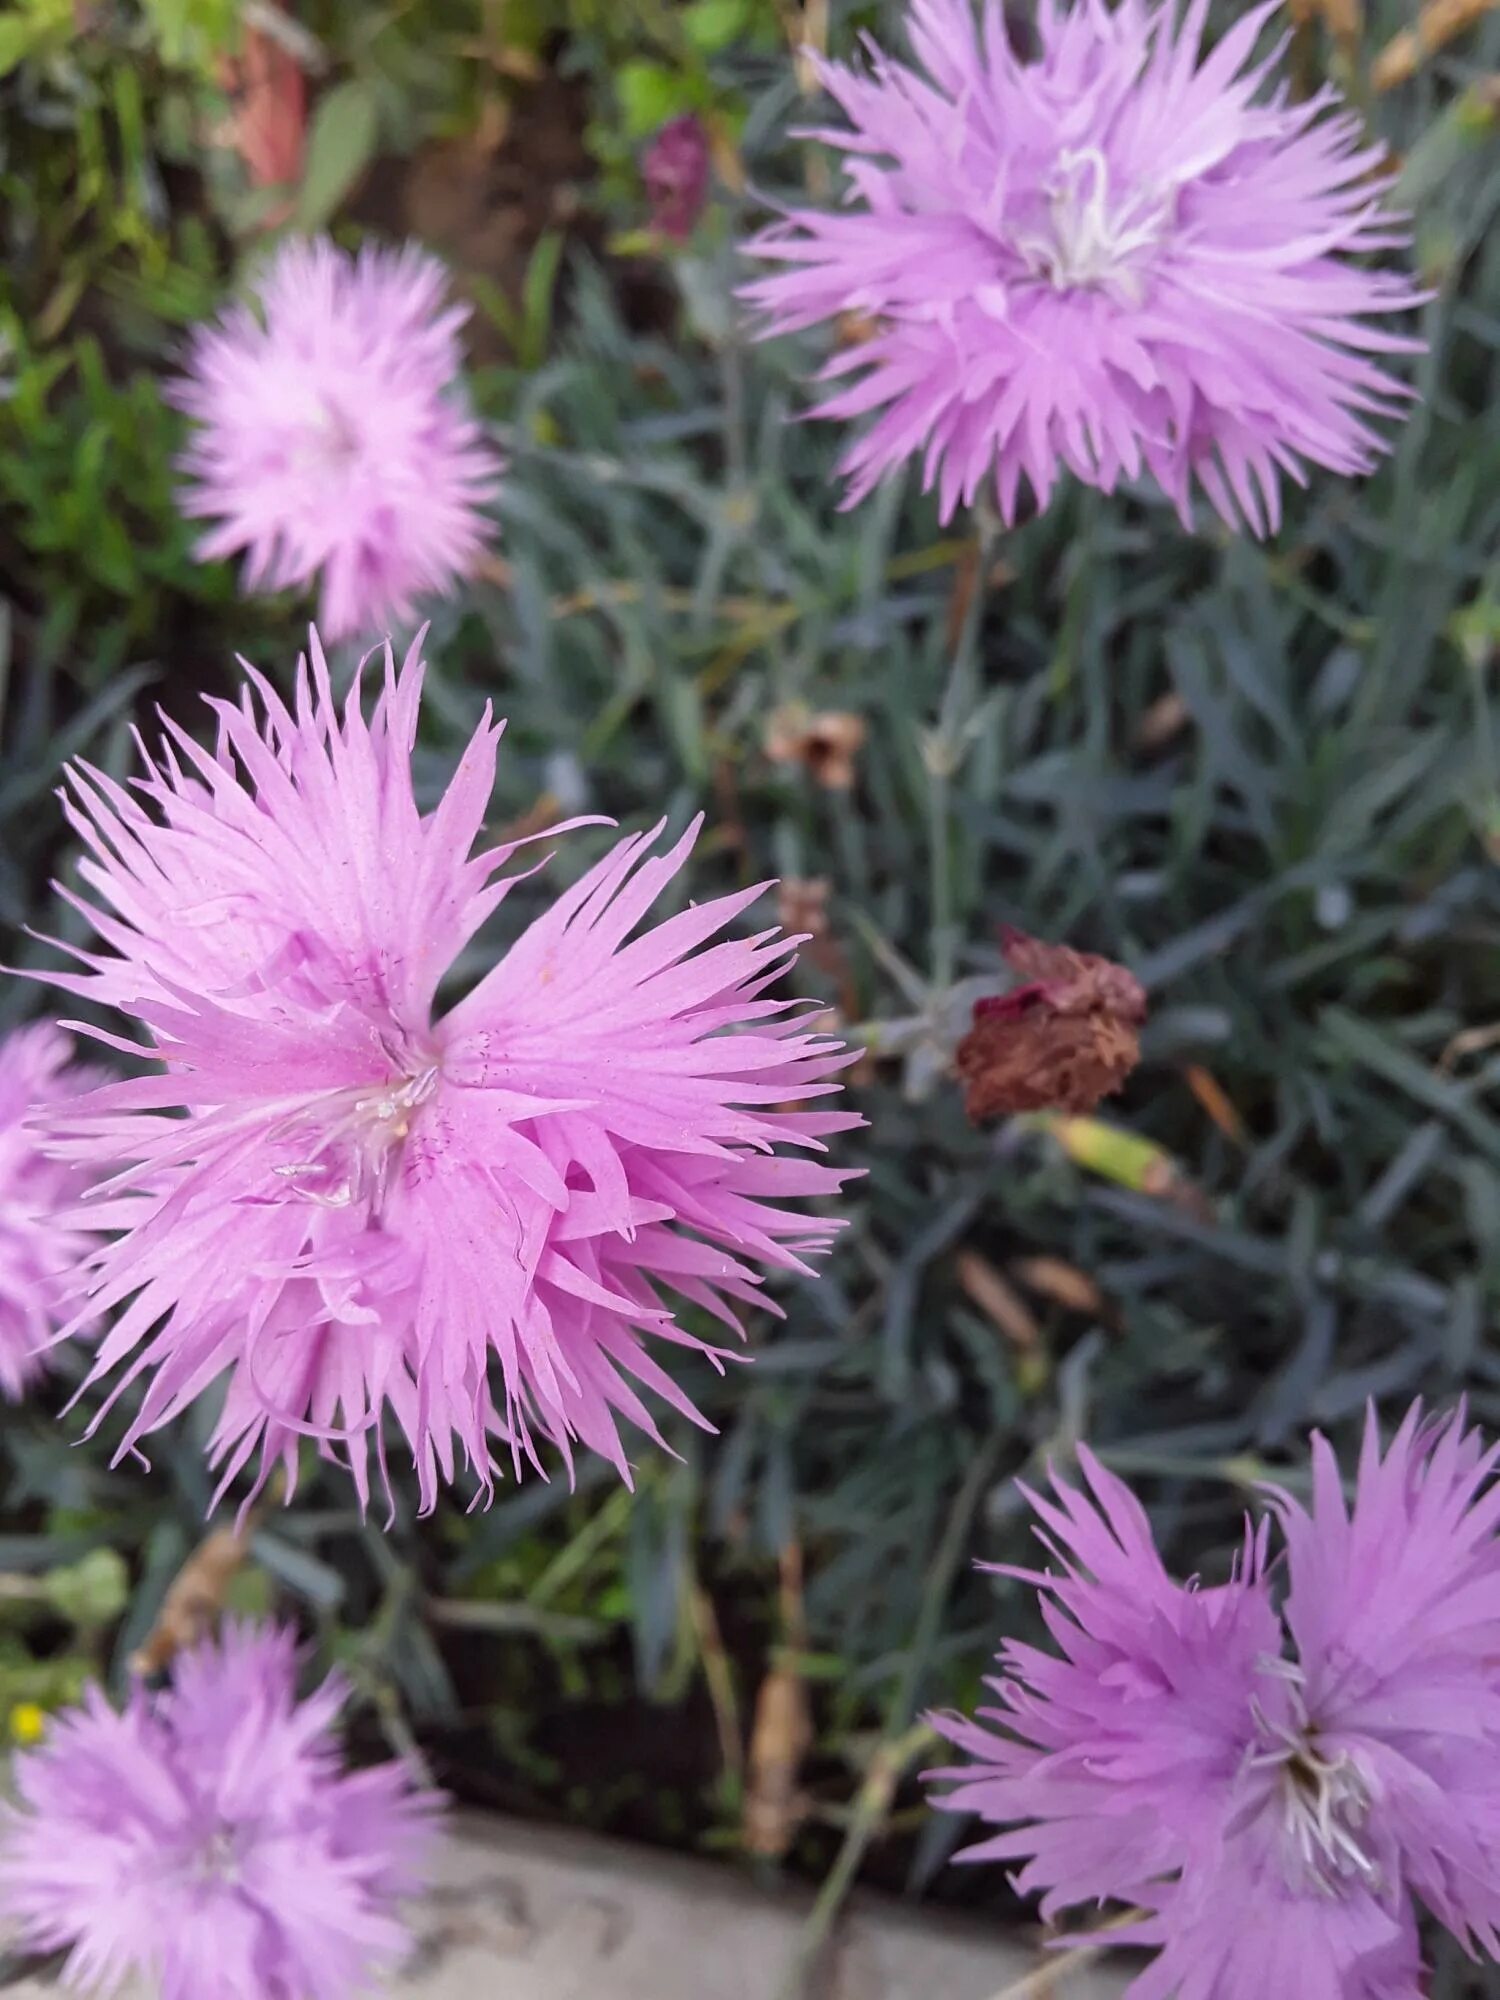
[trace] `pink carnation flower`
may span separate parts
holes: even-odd
[[[1422,2000],[1415,1906],[1419,1902],[1472,1950],[1500,1953],[1500,1485],[1493,1478],[1500,1456],[1456,1417],[1426,1423],[1415,1405],[1383,1456],[1371,1413],[1350,1508],[1331,1448],[1314,1437],[1312,1509],[1273,1487],[1269,1499],[1287,1545],[1289,1588],[1281,1615],[1272,1603],[1264,1522],[1227,1587],[1178,1586],[1164,1572],[1142,1510],[1124,1486],[1083,1451],[1087,1496],[1055,1479],[1055,1500],[1029,1494],[1059,1571],[1030,1574],[1059,1655],[1013,1641],[1000,1654],[996,1708],[938,1723],[971,1761],[937,1775],[958,1783],[940,1802],[1004,1828],[965,1856],[1022,1861],[1017,1888],[1041,1894],[1044,1915],[1112,1899],[1144,1908],[1143,1919],[1115,1936],[1159,1951],[1129,1989],[1131,2000],[1260,2000],[1267,1992],[1315,2000]]]
[[[876,319],[874,336],[832,360],[823,378],[843,382],[814,413],[839,420],[879,413],[842,458],[852,505],[899,463],[920,454],[925,488],[936,486],[944,519],[992,482],[1005,521],[1014,520],[1022,476],[1045,507],[1062,466],[1105,492],[1148,469],[1189,524],[1194,479],[1226,521],[1263,533],[1279,524],[1281,475],[1304,484],[1308,465],[1365,473],[1387,445],[1370,420],[1398,413],[1409,392],[1370,357],[1415,349],[1374,322],[1421,302],[1409,279],[1352,260],[1405,242],[1405,231],[1381,208],[1380,155],[1326,90],[1302,104],[1262,90],[1273,64],[1252,54],[1277,0],[1249,9],[1209,53],[1201,48],[1208,0],[1162,3],[1041,0],[1038,60],[1027,64],[1011,48],[1000,0],[985,0],[977,22],[970,0],[913,0],[911,41],[926,76],[873,50],[869,77],[825,61],[817,68],[850,125],[812,135],[845,154],[850,204],[841,212],[796,207],[747,247],[780,268],[746,288],[771,333],[802,329],[848,311]]]
[[[515,841],[474,850],[491,794],[500,728],[486,712],[437,808],[419,812],[410,775],[423,671],[416,646],[398,674],[387,647],[382,694],[367,723],[358,680],[340,711],[315,637],[290,710],[254,670],[240,706],[217,703],[218,747],[204,751],[175,725],[133,794],[87,766],[71,772],[70,818],[90,852],[82,872],[98,903],[81,902],[110,948],[58,982],[136,1017],[162,1073],[105,1087],[71,1121],[78,1156],[126,1166],[96,1196],[103,1241],[84,1272],[82,1315],[118,1314],[99,1347],[91,1382],[124,1365],[118,1387],[148,1377],[120,1449],[174,1418],[222,1375],[229,1387],[211,1450],[227,1484],[259,1448],[261,1478],[278,1458],[292,1478],[301,1435],[344,1448],[364,1501],[371,1441],[384,1477],[381,1413],[389,1406],[410,1440],[425,1509],[462,1454],[491,1493],[490,1434],[506,1438],[517,1472],[543,1436],[570,1460],[575,1439],[628,1471],[617,1416],[657,1437],[641,1388],[694,1417],[693,1403],[647,1352],[647,1339],[723,1356],[675,1318],[669,1293],[739,1333],[738,1304],[763,1306],[761,1270],[804,1272],[838,1225],[790,1204],[834,1193],[846,1175],[819,1162],[827,1136],[859,1122],[852,1114],[810,1108],[849,1057],[808,1027],[799,1003],[767,996],[794,956],[795,938],[725,935],[762,892],[752,887],[641,927],[690,854],[696,827],[658,856],[655,833],[625,837],[531,924],[465,998],[442,1013],[436,991],[458,954],[509,893]],[[497,1361],[502,1409],[491,1400],[490,1359]]]
[[[195,336],[186,373],[171,393],[197,425],[182,464],[191,481],[181,496],[185,512],[214,522],[197,547],[204,561],[246,552],[245,589],[273,591],[321,580],[320,622],[327,639],[381,632],[428,593],[445,593],[471,568],[492,532],[482,507],[497,492],[500,463],[471,414],[460,382],[462,358],[458,335],[468,308],[446,304],[444,267],[413,244],[396,250],[366,246],[355,257],[320,239],[288,241],[274,254],[259,281],[256,307],[236,306]]]
[[[0,1393],[17,1400],[44,1365],[41,1351],[69,1315],[62,1303],[66,1282],[88,1247],[89,1237],[73,1213],[84,1185],[76,1168],[49,1156],[36,1121],[97,1083],[97,1073],[71,1065],[72,1046],[67,1036],[47,1023],[18,1029],[0,1042]]]
[[[440,1800],[398,1761],[347,1774],[341,1769],[333,1729],[347,1690],[335,1677],[300,1704],[295,1698],[295,1645],[287,1630],[230,1625],[220,1639],[178,1656],[173,1686],[156,1696],[138,1686],[118,1713],[97,1687],[53,1721],[43,1746],[14,1759],[15,1804],[0,1823],[0,1907],[30,1951],[67,1951],[64,1986],[109,1995],[134,1976],[165,2000],[346,2000],[403,1958],[411,1943],[397,1904],[421,1888]]]

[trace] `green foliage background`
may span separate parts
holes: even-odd
[[[258,1533],[250,1594],[287,1601],[358,1678],[370,1728],[417,1736],[443,1778],[481,1797],[674,1842],[734,1849],[744,1788],[720,1738],[747,1732],[761,1676],[789,1663],[808,1683],[816,1731],[792,1864],[823,1875],[841,1852],[883,1880],[1010,1911],[994,1872],[939,1873],[961,1828],[867,1782],[920,1757],[922,1706],[969,1699],[999,1635],[1029,1615],[1017,1587],[969,1568],[1026,1548],[1011,1479],[1085,1436],[1141,1485],[1182,1568],[1215,1570],[1263,1469],[1296,1483],[1312,1423],[1350,1443],[1369,1397],[1390,1415],[1420,1392],[1500,1425],[1500,1033],[1500,780],[1493,708],[1500,607],[1500,187],[1494,18],[1378,99],[1368,61],[1408,9],[1380,0],[1354,47],[1301,28],[1291,58],[1304,83],[1330,67],[1398,157],[1428,283],[1420,402],[1382,473],[1361,486],[1318,477],[1271,544],[1182,531],[1151,494],[1111,502],[1075,489],[1016,532],[937,520],[909,483],[842,514],[830,473],[838,438],[794,422],[817,343],[748,347],[732,293],[755,198],[819,172],[799,144],[787,5],[740,0],[401,5],[321,0],[300,10],[313,111],[294,226],[395,227],[374,199],[437,148],[474,148],[560,79],[587,130],[578,182],[507,272],[457,269],[477,303],[475,396],[509,452],[500,572],[434,612],[427,776],[434,793],[485,697],[510,715],[496,823],[551,798],[639,822],[709,815],[694,892],[766,876],[821,877],[870,1061],[854,1088],[869,1123],[848,1234],[819,1284],[792,1288],[728,1382],[683,1363],[720,1434],[674,1436],[681,1460],[643,1450],[633,1502],[598,1472],[507,1491],[490,1512],[362,1525],[332,1473]],[[224,683],[237,650],[284,675],[309,607],[237,600],[228,570],[196,567],[171,495],[179,428],[157,388],[183,330],[240,283],[271,206],[214,136],[227,110],[217,63],[238,32],[229,0],[91,6],[24,0],[0,27],[0,919],[9,964],[38,961],[24,927],[70,928],[44,884],[65,859],[49,788],[75,750],[125,768],[128,722]],[[53,1392],[5,1415],[0,1435],[0,1578],[27,1579],[0,1647],[0,1703],[55,1703],[90,1658],[118,1674],[202,1523],[204,1421],[159,1439],[149,1475],[54,1415],[81,1364],[65,1355]],[[1129,1148],[1085,1164],[1037,1127],[970,1130],[944,1066],[968,981],[994,979],[1002,920],[1123,958],[1152,990],[1145,1063],[1109,1117],[1175,1163],[1177,1197],[1149,1193]],[[720,168],[709,214],[680,251],[650,237],[635,162],[652,129],[685,108],[709,122]],[[767,714],[783,702],[856,712],[869,728],[855,789],[831,792],[763,754]],[[1006,1337],[959,1279],[975,1252],[1008,1278],[1037,1322],[1029,1349]],[[899,8],[831,6],[834,46],[870,25],[899,40]],[[67,1580],[103,1548],[126,1558],[123,1579],[88,1571],[83,1605]],[[1436,1992],[1500,1991],[1444,1962]],[[805,1632],[786,1587],[792,1551],[805,1565]],[[596,851],[581,835],[552,864],[560,881]],[[0,1020],[41,1004],[12,980]]]

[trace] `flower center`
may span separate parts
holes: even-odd
[[[1377,1888],[1380,1872],[1365,1832],[1373,1805],[1371,1787],[1358,1762],[1345,1750],[1330,1753],[1319,1744],[1317,1727],[1302,1716],[1293,1723],[1269,1722],[1261,1715],[1262,1747],[1250,1756],[1250,1767],[1275,1773],[1270,1808],[1276,1817],[1283,1870],[1289,1887],[1335,1896],[1350,1881]]]
[[[208,1886],[228,1886],[238,1882],[241,1864],[238,1842],[234,1830],[220,1824],[212,1830],[207,1837],[190,1848],[184,1862],[184,1871],[193,1881]]]
[[[420,1110],[435,1094],[441,1078],[440,1058],[431,1052],[413,1053],[388,1081],[334,1093],[295,1117],[281,1129],[302,1156],[276,1165],[273,1172],[297,1195],[322,1207],[343,1209],[363,1202],[378,1217],[399,1155]],[[385,1043],[394,1066],[401,1060],[397,1052]]]
[[[1137,260],[1156,245],[1168,224],[1172,203],[1171,194],[1138,189],[1112,200],[1109,165],[1101,149],[1089,147],[1061,151],[1052,178],[1044,185],[1047,223],[1034,231],[1016,236],[1016,247],[1031,273],[1060,290],[1099,289],[1111,292],[1126,303],[1138,305],[1144,296],[1144,275]]]
[[[333,475],[350,470],[359,453],[360,439],[352,419],[327,396],[319,396],[314,409],[307,412],[296,443],[296,455],[304,474]]]

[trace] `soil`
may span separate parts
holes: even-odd
[[[416,235],[452,267],[457,291],[464,293],[466,273],[483,277],[519,306],[532,254],[545,231],[561,231],[609,264],[627,323],[639,327],[662,327],[674,310],[670,291],[648,263],[607,257],[605,226],[588,202],[594,167],[583,138],[588,116],[588,96],[582,84],[549,71],[514,95],[501,135],[488,143],[483,134],[430,144],[409,157],[385,156],[372,167],[351,210],[354,219],[393,236]],[[475,313],[466,336],[472,361],[481,366],[509,359],[505,337],[483,313]]]

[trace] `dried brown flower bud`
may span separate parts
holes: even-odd
[[[837,315],[834,321],[837,344],[842,348],[847,349],[862,345],[878,336],[881,330],[880,321],[868,314],[852,310],[847,310]]]
[[[656,134],[643,156],[641,172],[654,226],[672,240],[680,243],[689,240],[707,199],[710,171],[710,148],[708,135],[697,114],[687,113],[670,120]]]
[[[831,885],[827,877],[785,877],[779,883],[777,889],[777,922],[788,933],[806,934],[811,941],[820,942],[829,936],[830,928],[828,909]]]
[[[764,744],[766,756],[775,763],[802,763],[817,784],[827,789],[850,789],[856,779],[858,755],[868,734],[863,717],[847,711],[810,712],[802,703],[790,703],[774,709],[767,722]]]
[[[143,1676],[162,1672],[180,1652],[198,1644],[211,1632],[224,1605],[230,1585],[246,1559],[249,1543],[249,1529],[223,1529],[212,1531],[191,1554],[170,1584],[156,1621],[143,1645],[129,1658],[131,1672]]]
[[[955,1061],[964,1086],[966,1111],[973,1121],[1045,1108],[1084,1114],[1120,1088],[1140,1058],[1138,1030],[1146,1018],[1146,993],[1131,972],[1105,958],[1037,940],[1009,928],[1002,932],[1002,948],[1009,965],[1025,982],[1006,994],[976,1001],[972,1028],[958,1045]]]

